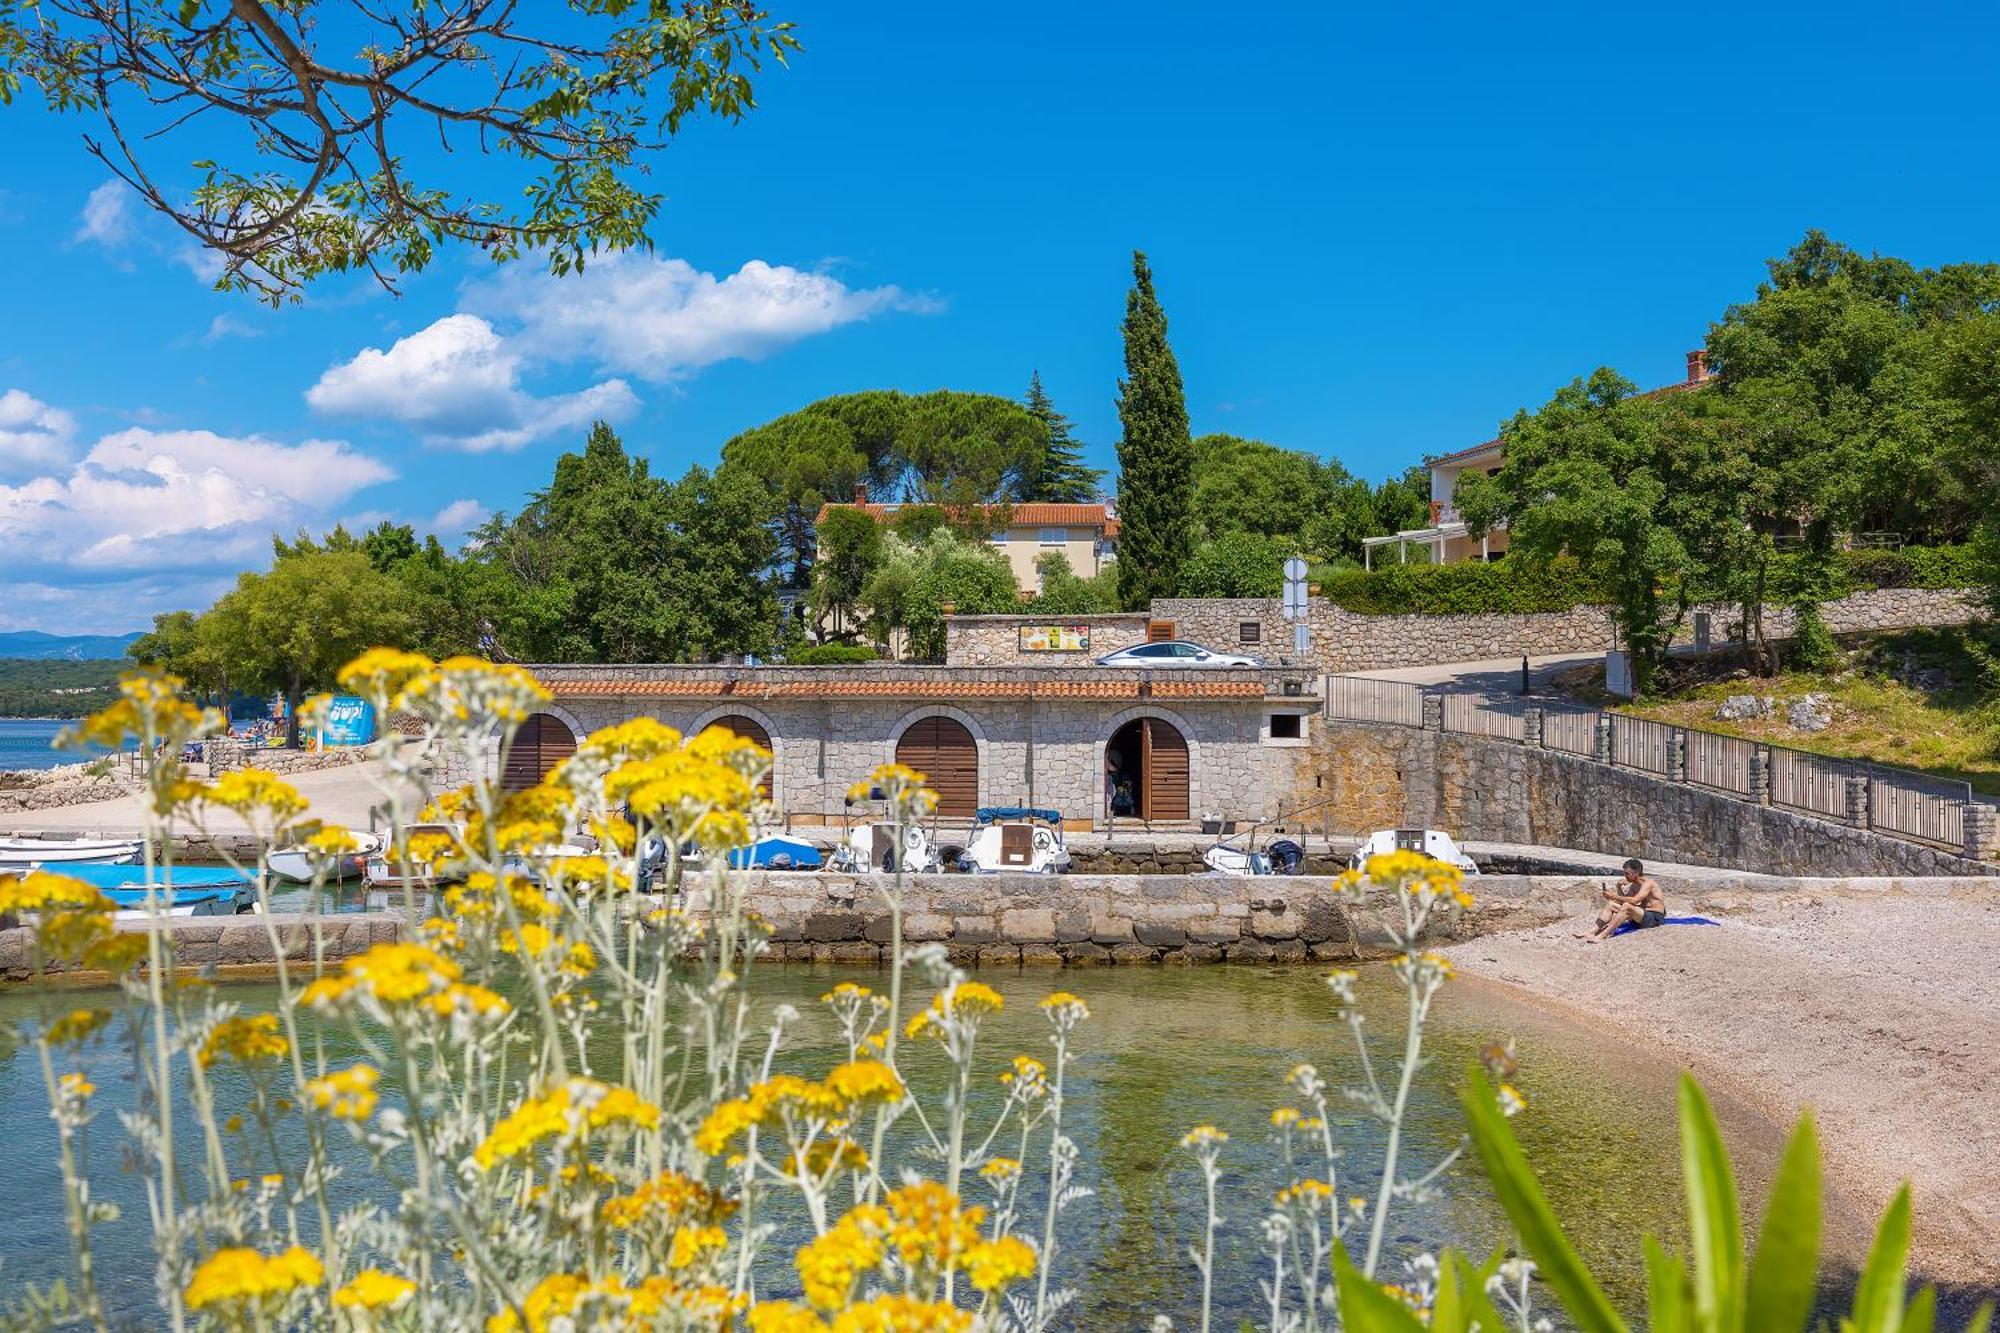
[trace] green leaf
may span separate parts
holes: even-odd
[[[1548,1285],[1583,1333],[1627,1333],[1626,1326],[1562,1231],[1482,1070],[1470,1062],[1459,1094],[1471,1136],[1496,1195]]]
[[[1431,1333],[1465,1333],[1471,1321],[1463,1298],[1463,1287],[1458,1267],[1452,1261],[1456,1256],[1450,1250],[1439,1256],[1438,1280],[1431,1311]]]
[[[1850,1320],[1855,1333],[1899,1333],[1904,1308],[1905,1274],[1909,1246],[1911,1213],[1910,1193],[1907,1184],[1899,1190],[1882,1219],[1868,1259],[1858,1283]]]
[[[1820,1158],[1814,1124],[1809,1114],[1801,1118],[1792,1135],[1774,1181],[1749,1270],[1744,1326],[1751,1330],[1787,1333],[1805,1328],[1811,1312],[1816,1284],[1822,1206]]]
[[[1655,1237],[1648,1235],[1644,1241],[1648,1286],[1649,1316],[1649,1333],[1691,1333],[1689,1284],[1685,1268],[1669,1254]]]
[[[1901,1333],[1932,1333],[1936,1317],[1936,1292],[1933,1286],[1927,1285],[1920,1290],[1903,1317]]]
[[[1459,1297],[1465,1320],[1463,1329],[1504,1330],[1508,1325],[1487,1293],[1486,1284],[1504,1258],[1504,1250],[1496,1249],[1481,1268],[1474,1270],[1466,1257],[1454,1251],[1448,1251],[1441,1263],[1441,1269],[1448,1267],[1456,1272]],[[1434,1319],[1433,1333],[1439,1328]]]
[[[1334,1271],[1343,1333],[1425,1333],[1424,1325],[1409,1308],[1353,1267],[1344,1246],[1336,1242],[1333,1257]]]
[[[1679,1091],[1680,1132],[1690,1231],[1695,1322],[1703,1329],[1734,1330],[1743,1327],[1743,1244],[1737,1195],[1729,1159],[1709,1103],[1691,1074],[1682,1074]]]
[[[1992,1302],[1986,1302],[1978,1309],[1973,1318],[1967,1325],[1964,1333],[1990,1333],[1995,1312],[1995,1308]]]

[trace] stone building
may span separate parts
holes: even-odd
[[[1214,816],[1247,821],[1275,813],[1272,752],[1308,743],[1320,703],[1309,673],[1252,669],[1119,671],[1090,667],[954,667],[883,664],[845,667],[620,666],[554,665],[531,668],[555,698],[520,730],[501,770],[508,786],[529,785],[573,750],[579,738],[600,726],[651,715],[687,734],[722,725],[764,745],[775,754],[770,798],[792,825],[840,823],[846,791],[882,763],[898,760],[925,773],[941,796],[940,822],[967,822],[980,805],[1023,805],[1057,809],[1072,828],[1104,827],[1113,813],[1166,829]]]

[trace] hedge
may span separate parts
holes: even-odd
[[[788,664],[805,666],[818,665],[848,665],[878,661],[879,655],[875,648],[864,645],[826,643],[805,648],[789,655]]]
[[[1355,569],[1326,573],[1320,577],[1322,595],[1345,610],[1367,615],[1518,613],[1557,612],[1610,600],[1578,562],[1566,556],[1544,564],[1514,559],[1483,563],[1389,565],[1372,571]],[[1986,580],[1970,546],[1942,546],[1838,552],[1830,598],[1872,588],[1958,589],[1982,586]],[[1774,590],[1786,587],[1785,566],[1797,558],[1789,554],[1778,556],[1769,585]]]
[[[1321,585],[1322,596],[1346,610],[1368,615],[1511,613],[1557,612],[1606,600],[1600,588],[1575,559],[1560,557],[1545,564],[1510,560],[1439,565],[1419,564],[1387,566],[1373,571],[1350,570],[1332,574]]]

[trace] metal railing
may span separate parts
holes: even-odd
[[[1526,737],[1524,711],[1518,701],[1509,702],[1501,698],[1474,694],[1453,692],[1442,694],[1442,725],[1444,730],[1521,741]]]
[[[1330,675],[1325,678],[1325,713],[1330,717],[1422,727],[1424,689],[1413,684],[1348,676]]]
[[[1668,724],[1612,711],[1610,715],[1610,758],[1613,765],[1662,776],[1673,776],[1677,729]]]
[[[1534,732],[1527,723],[1530,708],[1540,712],[1540,748],[1590,759],[1599,758],[1599,729],[1608,732],[1608,762],[1613,766],[1695,786],[1740,800],[1757,801],[1824,819],[1855,824],[1889,836],[1962,852],[1967,846],[1968,809],[1976,803],[1970,783],[1791,748],[1612,711],[1600,711],[1516,696],[1428,688],[1400,682],[1331,675],[1324,678],[1325,713],[1328,717],[1442,730],[1522,743]],[[1849,783],[1855,778],[1865,779],[1865,800]],[[1427,700],[1434,697],[1434,719],[1427,717]]]

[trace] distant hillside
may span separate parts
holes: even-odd
[[[129,644],[139,636],[138,632],[121,635],[54,635],[36,631],[0,631],[0,658],[47,660],[101,660],[122,659]]]
[[[83,717],[108,705],[117,698],[116,679],[124,664],[106,660],[84,660],[0,658],[0,717]]]

